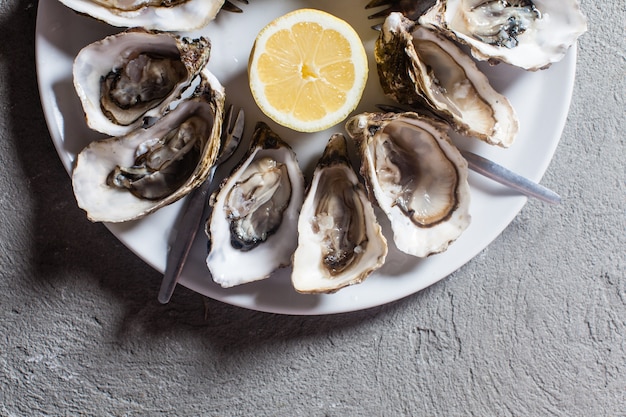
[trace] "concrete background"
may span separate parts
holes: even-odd
[[[39,104],[34,63],[34,38],[37,3],[27,0],[0,1],[0,211],[0,416],[77,415],[333,416],[626,416],[626,285],[624,100],[626,8],[622,0],[581,2],[591,29],[580,40],[577,79],[570,115],[555,156],[542,182],[563,195],[563,204],[553,207],[531,200],[496,241],[456,273],[424,291],[391,304],[361,312],[323,317],[278,316],[231,307],[180,288],[166,307],[155,301],[161,276],[134,256],[102,226],[89,223],[75,204],[68,177],[56,155]]]

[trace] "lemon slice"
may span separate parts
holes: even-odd
[[[258,106],[269,118],[282,125],[301,132],[314,132],[323,130],[342,122],[359,103],[367,80],[368,68],[367,58],[362,42],[354,29],[346,22],[328,13],[312,9],[299,9],[276,19],[260,31],[256,38],[250,57],[248,69],[251,92]]]

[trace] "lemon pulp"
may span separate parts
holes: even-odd
[[[359,36],[348,23],[328,13],[312,9],[300,9],[278,18],[262,29],[257,37],[250,57],[249,68],[250,87],[255,101],[266,115],[278,123],[298,131],[311,132],[323,130],[344,120],[358,104],[365,86],[368,71],[366,54]]]

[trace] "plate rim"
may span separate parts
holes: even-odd
[[[303,309],[269,305],[261,303],[251,303],[244,297],[240,297],[238,292],[228,294],[218,295],[197,284],[195,280],[189,280],[183,275],[179,283],[193,291],[221,302],[250,310],[269,313],[293,315],[321,315],[345,313],[364,310],[393,302],[417,293],[454,273],[473,259],[493,242],[511,223],[527,202],[527,198],[522,196],[511,199],[508,215],[502,220],[496,230],[491,232],[490,237],[484,246],[480,245],[463,261],[459,263],[441,276],[433,276],[420,282],[424,284],[378,302],[372,302],[356,305],[330,306],[323,304]],[[51,5],[47,2],[38,3],[35,33],[35,61],[40,100],[48,129],[56,151],[71,179],[72,160],[59,146],[64,140],[55,114],[58,108],[51,107],[49,97],[44,96],[46,91],[44,78],[41,73],[40,64],[42,57],[45,53],[42,41],[43,26],[49,23],[43,10]],[[560,116],[553,125],[559,136],[549,142],[549,147],[544,150],[547,155],[528,177],[537,182],[543,177],[553,157],[562,135],[568,116],[574,88],[577,57],[577,44],[574,44],[569,50],[563,60],[567,66],[564,84],[566,95],[559,100],[562,106]],[[123,225],[103,223],[110,232],[133,253],[154,269],[162,274],[163,268],[153,260],[138,251],[123,234]],[[167,209],[174,211],[179,208],[179,201]],[[120,32],[126,28],[111,28]],[[61,7],[66,7],[59,3]]]

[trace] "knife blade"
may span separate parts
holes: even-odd
[[[222,151],[218,159],[211,169],[207,180],[190,193],[182,209],[182,215],[175,229],[175,239],[167,254],[166,267],[158,296],[159,303],[166,304],[170,300],[188,257],[191,248],[201,224],[208,199],[210,190],[217,167],[232,155],[237,147],[243,135],[244,125],[244,114],[241,108],[238,113],[234,123],[231,129],[232,105],[225,119],[224,125],[226,129],[222,146]]]

